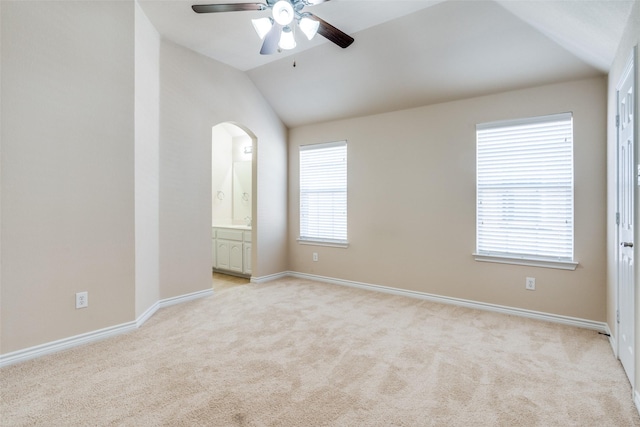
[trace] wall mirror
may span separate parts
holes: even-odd
[[[251,225],[251,212],[252,190],[251,186],[252,178],[252,161],[237,161],[233,163],[233,223]]]

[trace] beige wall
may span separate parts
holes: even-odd
[[[606,82],[604,78],[593,78],[372,116],[300,127],[290,130],[289,157],[290,166],[289,249],[290,270],[334,278],[349,280],[600,321],[605,321],[605,258]],[[575,195],[575,257],[581,263],[576,271],[476,262],[471,255],[475,249],[475,124],[484,122],[556,113],[572,111],[574,115]],[[298,165],[298,145],[336,140],[348,140],[348,237],[350,245],[347,249],[301,245],[296,242],[299,228]],[[537,291],[525,291],[526,276],[537,278]],[[319,262],[312,262],[312,252],[319,252]]]
[[[161,298],[167,298],[211,287],[211,224],[212,202],[211,168],[212,162],[211,127],[223,122],[237,123],[256,137],[254,181],[255,197],[253,238],[253,276],[257,277],[286,271],[287,263],[286,255],[287,161],[286,129],[259,92],[245,74],[172,43],[163,41],[161,45],[161,123],[160,152],[160,266]]]
[[[2,316],[0,352],[5,353],[126,322],[134,317],[134,2],[1,2],[2,14],[2,181]],[[75,310],[75,293],[79,291],[89,291],[89,308]]]
[[[616,108],[616,87],[633,49],[640,43],[640,2],[635,2],[608,77],[608,106],[607,121],[608,125],[607,144],[608,173],[607,178],[607,268],[607,322],[615,338],[616,334],[617,282],[617,234],[615,216],[617,209],[617,179],[616,175],[617,153],[617,130],[615,124]],[[636,349],[640,343],[640,292],[636,291],[636,324],[635,328],[636,336]],[[636,352],[636,385],[640,383],[640,353]],[[639,105],[639,100],[638,94],[640,70],[636,61],[636,94],[635,105]],[[638,138],[640,126],[640,119],[636,113],[636,129],[635,133],[636,153],[638,152]],[[636,186],[635,203],[636,225],[640,212],[638,202],[640,195]],[[640,280],[640,268],[636,268],[636,290]],[[636,242],[640,241],[637,235],[640,231],[636,226]]]
[[[2,243],[0,355],[132,322],[160,300],[211,288],[211,126],[224,121],[237,122],[253,132],[258,140],[254,174],[260,199],[253,212],[259,217],[254,233],[254,273],[265,275],[286,271],[287,130],[248,78],[242,73],[176,45],[163,43],[134,0],[105,2],[0,2],[2,39],[1,112],[1,225]],[[89,291],[89,308],[75,310],[75,292]]]

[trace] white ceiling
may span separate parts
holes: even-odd
[[[406,0],[332,0],[306,9],[355,38],[355,43],[343,50],[319,35],[310,43],[303,37],[297,37],[298,46],[294,50],[272,55],[259,55],[261,42],[254,31],[250,21],[269,12],[239,12],[195,14],[190,4],[233,3],[253,2],[251,0],[139,0],[142,8],[161,36],[247,73],[286,125],[292,127],[312,123],[389,111],[606,73],[611,65],[634,1],[616,0],[557,0],[553,1],[491,0]]]

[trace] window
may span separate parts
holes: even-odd
[[[577,264],[573,259],[573,133],[571,112],[553,115],[510,121],[481,124],[476,126],[477,148],[477,246],[475,255],[477,260],[533,265],[554,268],[575,269]]]
[[[346,246],[347,242],[347,146],[346,141],[300,146],[300,235],[299,240],[302,244],[306,242],[342,246]]]

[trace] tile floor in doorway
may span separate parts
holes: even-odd
[[[241,286],[250,283],[250,280],[247,278],[238,277],[214,272],[212,275],[212,284],[214,292],[220,291],[226,289],[237,286]]]

